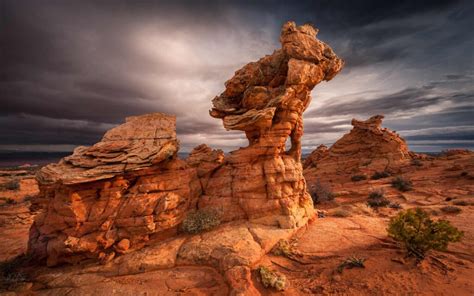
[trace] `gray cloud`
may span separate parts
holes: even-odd
[[[348,130],[351,116],[363,118],[378,113],[387,114],[386,125],[397,130],[416,130],[429,132],[429,128],[442,125],[461,131],[431,134],[431,140],[468,140],[472,136],[460,127],[474,125],[467,111],[474,108],[472,99],[473,51],[473,39],[471,34],[473,5],[468,1],[362,1],[355,3],[344,1],[301,1],[291,4],[286,1],[66,1],[3,1],[2,25],[2,67],[0,79],[0,135],[0,145],[18,146],[29,145],[55,146],[91,144],[98,140],[106,129],[122,122],[127,116],[153,112],[177,114],[177,131],[184,151],[203,142],[229,150],[246,144],[243,133],[225,131],[220,121],[207,116],[211,99],[223,90],[223,83],[241,66],[271,52],[278,47],[279,28],[284,21],[291,19],[300,23],[311,22],[320,28],[320,38],[330,44],[347,62],[345,70],[334,80],[315,89],[314,102],[305,115],[305,148],[310,149],[321,142],[331,143]],[[406,136],[411,140],[420,142],[424,136],[420,133]]]

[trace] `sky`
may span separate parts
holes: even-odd
[[[70,151],[77,145],[91,145],[99,141],[105,131],[123,122],[127,116],[156,112],[176,114],[181,151],[185,152],[202,143],[229,151],[247,145],[244,134],[238,131],[225,131],[220,120],[210,117],[211,100],[224,90],[224,82],[248,62],[255,61],[279,48],[279,33],[283,23],[291,19],[298,24],[310,23],[319,29],[318,39],[327,42],[345,62],[345,68],[333,80],[317,85],[312,92],[313,100],[304,115],[303,151],[309,152],[321,144],[330,145],[351,129],[351,118],[365,119],[376,114],[385,114],[384,126],[396,131],[407,140],[411,150],[429,152],[452,148],[474,148],[474,1],[317,1],[120,1],[56,1],[0,0],[0,151]]]

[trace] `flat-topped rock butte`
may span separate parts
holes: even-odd
[[[314,217],[313,203],[307,191],[301,163],[301,138],[303,134],[303,112],[311,102],[311,91],[319,82],[331,80],[342,68],[344,62],[337,57],[330,47],[316,38],[317,30],[310,25],[297,26],[291,21],[282,27],[280,39],[282,48],[256,62],[247,64],[225,83],[226,90],[214,99],[210,115],[222,119],[225,128],[244,131],[249,142],[248,146],[232,152],[225,158],[223,152],[203,145],[196,147],[185,161],[176,157],[179,146],[175,131],[175,117],[158,113],[129,117],[125,123],[107,132],[100,142],[90,147],[77,147],[72,155],[41,169],[37,175],[40,193],[33,203],[41,209],[30,230],[28,253],[52,266],[62,263],[77,263],[89,259],[120,266],[117,273],[124,274],[135,268],[145,268],[130,256],[146,257],[149,248],[160,246],[172,250],[168,261],[153,268],[183,264],[210,265],[222,272],[234,293],[255,293],[247,283],[250,277],[250,268],[281,238],[287,238]],[[178,227],[189,211],[211,207],[219,212],[225,224],[207,234],[187,237],[178,234]],[[286,152],[284,143],[291,138],[291,148]],[[217,232],[220,240],[214,240]]]

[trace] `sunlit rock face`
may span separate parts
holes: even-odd
[[[341,175],[369,174],[379,171],[391,171],[395,172],[399,169],[401,165],[408,163],[414,158],[421,157],[410,151],[409,150],[404,139],[400,137],[397,133],[381,126],[384,117],[380,115],[376,115],[364,121],[353,119],[351,123],[353,128],[350,132],[346,134],[332,145],[329,149],[323,145],[320,146],[315,150],[306,158],[304,167],[306,178],[313,179],[315,175],[321,176],[326,175]]]
[[[331,80],[342,68],[343,62],[328,45],[316,38],[317,30],[310,25],[296,26],[295,22],[287,22],[282,29],[280,39],[282,48],[256,62],[251,62],[236,72],[234,76],[225,83],[226,88],[222,94],[213,99],[213,107],[209,114],[216,118],[221,118],[226,129],[244,131],[249,142],[249,146],[232,152],[225,158],[225,163],[214,172],[203,189],[204,193],[199,202],[199,207],[217,207],[226,213],[225,218],[229,220],[245,218],[256,222],[290,228],[304,224],[313,214],[312,200],[307,192],[301,164],[301,138],[303,134],[303,113],[311,101],[311,91],[319,82]],[[291,148],[287,151],[285,145],[288,137],[291,141]]]
[[[37,176],[40,188],[39,198],[34,201],[42,210],[36,217],[30,231],[29,252],[40,258],[46,258],[49,265],[55,265],[62,262],[72,263],[89,258],[110,258],[119,253],[125,253],[141,247],[149,240],[155,238],[165,238],[175,235],[177,227],[189,209],[195,208],[201,189],[196,170],[187,166],[185,162],[176,158],[178,147],[175,130],[175,117],[158,113],[127,118],[125,123],[107,132],[101,141],[91,147],[78,147],[71,156],[66,157],[57,164],[51,164],[41,169]]]

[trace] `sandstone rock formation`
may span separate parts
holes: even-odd
[[[57,164],[48,165],[39,171],[37,178],[40,185],[40,196],[35,201],[43,210],[35,219],[30,231],[29,251],[39,258],[47,258],[48,265],[54,265],[61,262],[74,262],[87,258],[112,258],[117,253],[125,253],[141,247],[152,237],[167,237],[175,235],[177,227],[190,208],[195,208],[201,189],[195,170],[176,158],[178,147],[175,130],[175,117],[156,113],[128,118],[126,123],[108,131],[100,142],[91,147],[80,147],[75,150],[73,155],[66,157]]]
[[[404,139],[394,132],[386,128],[382,128],[381,124],[384,117],[380,115],[376,115],[365,121],[352,120],[353,129],[347,134],[337,141],[328,149],[323,145],[318,147],[305,161],[305,170],[313,169],[320,175],[331,174],[350,174],[370,173],[375,171],[396,170],[401,164],[408,163],[417,155],[409,151]]]
[[[194,237],[180,247],[177,263],[216,265],[221,272],[246,277],[250,275],[248,268],[270,249],[269,240],[250,230],[265,226],[278,230],[285,228],[283,235],[292,233],[314,215],[313,204],[307,191],[301,163],[301,137],[303,133],[302,114],[310,103],[312,87],[324,80],[329,81],[341,70],[343,63],[326,44],[316,39],[317,30],[309,25],[297,26],[291,21],[283,26],[280,39],[282,48],[256,62],[250,63],[237,72],[226,84],[226,90],[213,100],[212,117],[222,118],[225,128],[245,131],[250,146],[230,153],[226,158],[221,150],[213,150],[205,145],[197,146],[185,161],[177,159],[178,144],[175,131],[175,117],[157,113],[127,118],[126,123],[108,131],[100,142],[90,147],[78,147],[71,156],[66,157],[57,164],[47,165],[37,175],[41,195],[33,202],[42,210],[36,217],[30,231],[29,252],[40,259],[45,257],[49,266],[64,262],[74,263],[90,257],[109,263],[118,254],[125,254],[156,241],[161,241],[177,234],[177,229],[187,213],[192,210],[211,207],[219,211],[224,222],[235,220],[243,226],[224,225],[217,233],[224,231],[227,242],[208,234]],[[291,149],[285,151],[287,138],[291,138]],[[182,238],[174,238],[170,244],[177,243]]]
[[[213,107],[209,114],[216,118],[221,118],[226,129],[244,131],[249,142],[249,146],[230,153],[221,167],[216,170],[203,188],[203,195],[199,202],[199,207],[217,207],[226,213],[225,219],[230,220],[246,218],[255,222],[287,228],[296,227],[305,223],[313,214],[312,200],[307,192],[301,164],[301,137],[303,133],[302,114],[311,101],[311,91],[315,85],[323,81],[329,81],[342,69],[343,61],[336,56],[330,47],[316,38],[317,30],[309,25],[297,26],[292,22],[287,22],[282,29],[280,39],[282,48],[256,62],[250,63],[238,70],[232,78],[225,83],[226,88],[224,92],[213,100]],[[292,145],[287,152],[285,143],[289,137]]]

